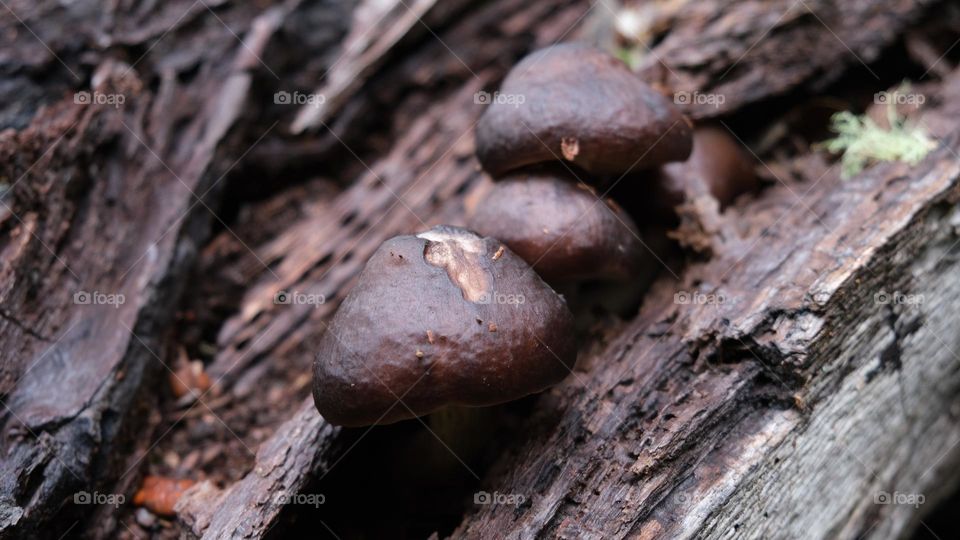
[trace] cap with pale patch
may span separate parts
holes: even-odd
[[[313,395],[318,410],[332,424],[351,426],[385,424],[429,413],[447,405],[486,406],[509,401],[542,390],[566,377],[576,360],[573,318],[565,302],[522,260],[496,239],[482,237],[464,229],[440,226],[419,235],[398,236],[383,243],[371,257],[355,285],[337,311],[322,338],[314,365]]]

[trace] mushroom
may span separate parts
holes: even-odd
[[[673,199],[676,204],[680,204],[684,198],[684,194],[696,196],[709,193],[716,199],[722,209],[729,205],[738,195],[757,189],[758,180],[755,174],[753,161],[741,145],[731,135],[727,129],[711,125],[705,125],[695,128],[693,150],[688,160],[682,163],[672,163],[662,167],[658,179],[669,198]]]
[[[667,162],[686,159],[691,149],[691,124],[673,104],[644,83],[621,61],[598,49],[584,44],[568,43],[544,48],[525,57],[509,72],[498,93],[515,99],[494,99],[478,122],[476,129],[476,154],[483,167],[495,177],[527,165],[562,159],[573,163],[593,175],[623,174],[633,169],[649,169]]]
[[[464,229],[440,225],[418,235],[397,236],[383,243],[370,258],[352,291],[343,301],[322,338],[314,365],[313,397],[318,410],[332,425],[357,426],[391,423],[430,413],[446,406],[488,406],[516,399],[542,390],[562,380],[576,360],[572,315],[566,304],[526,263],[496,239],[482,237]]]
[[[479,202],[468,222],[468,227],[482,235],[498,238],[515,253],[533,267],[546,282],[555,283],[588,280],[624,280],[636,274],[642,261],[643,249],[635,222],[611,199],[600,199],[594,189],[570,176],[541,170],[513,174],[498,181],[484,199]]]
[[[630,176],[615,184],[611,189],[613,196],[624,204],[628,213],[636,217],[640,225],[674,226],[678,224],[678,207],[697,199],[705,197],[716,200],[719,211],[726,208],[740,195],[758,189],[759,181],[754,170],[755,161],[734,138],[726,128],[709,124],[696,126],[693,134],[694,144],[692,154],[686,162],[666,164],[655,171],[646,171]]]

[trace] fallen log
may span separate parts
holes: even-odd
[[[2,152],[10,166],[2,175],[17,181],[0,216],[12,239],[4,245],[0,351],[16,360],[0,366],[5,425],[0,530],[33,531],[57,518],[57,531],[71,528],[83,509],[62,505],[77,490],[131,491],[130,479],[116,483],[149,450],[138,440],[157,424],[140,413],[155,407],[151,390],[182,281],[210,220],[190,189],[215,208],[221,192],[213,187],[270,124],[248,120],[271,105],[246,98],[260,76],[263,93],[286,88],[269,74],[304,79],[321,69],[263,66],[274,31],[291,21],[295,2],[259,13],[254,6],[219,10],[220,4],[172,3],[149,25],[145,14],[124,17],[111,29],[75,2],[64,12],[78,21],[77,46],[58,40],[49,51],[23,31],[1,65],[17,82],[0,89],[6,98]],[[878,388],[907,357],[927,360],[912,376],[937,377],[945,392],[919,393],[931,413],[908,425],[937,426],[956,374],[941,365],[946,349],[910,351],[912,340],[950,324],[928,314],[926,326],[852,309],[849,320],[839,320],[844,295],[869,293],[871,270],[887,278],[911,267],[875,268],[856,249],[935,253],[941,241],[905,242],[925,216],[939,225],[929,238],[949,231],[950,159],[943,148],[915,171],[883,166],[854,183],[840,184],[834,173],[816,179],[808,163],[793,182],[736,211],[743,219],[727,226],[741,233],[712,260],[654,288],[637,319],[610,331],[609,343],[592,343],[577,376],[541,399],[527,429],[537,436],[510,450],[484,482],[491,489],[527,490],[530,504],[519,514],[500,507],[481,507],[460,526],[465,535],[504,531],[623,536],[631,533],[722,534],[734,525],[764,530],[739,502],[770,488],[761,481],[771,458],[798,468],[807,462],[774,455],[776,441],[815,445],[813,422],[817,410],[842,412],[829,391],[844,389],[867,363],[836,364],[825,351],[844,350],[863,363],[895,336],[876,380]],[[343,86],[341,73],[335,109],[318,133],[294,142],[268,136],[263,148],[289,150],[292,162],[318,152],[363,161],[345,174],[341,193],[320,195],[310,211],[231,268],[248,285],[235,315],[225,321],[210,370],[226,400],[247,397],[267,361],[304,369],[323,324],[369,254],[384,238],[437,222],[459,222],[465,206],[488,186],[473,163],[470,127],[482,110],[472,102],[476,91],[494,89],[507,68],[528,49],[584,33],[566,31],[590,16],[584,2],[524,3],[506,0],[460,9],[426,9],[427,32],[398,8],[408,34],[389,37],[373,55],[346,65],[368,82]],[[696,118],[723,116],[789,91],[814,92],[861,62],[868,64],[936,3],[809,2],[802,5],[705,2],[668,14],[669,24],[640,69],[668,92],[703,92],[726,96],[723,105],[687,109]],[[288,404],[288,420],[263,443],[249,473],[232,485],[199,488],[181,502],[182,518],[195,534],[264,536],[285,512],[268,494],[297,494],[349,452],[348,437],[310,415],[309,402]],[[868,524],[882,524],[870,534],[899,534],[914,524],[904,508],[867,506],[858,498],[856,518],[839,524],[839,504],[822,523],[803,522],[815,513],[781,511],[790,526],[846,534]],[[71,108],[62,93],[83,87],[69,72],[83,77],[92,50],[99,83],[141,85],[122,111]],[[821,214],[850,206],[860,197],[897,208],[903,218],[863,231],[860,217]],[[352,153],[366,126],[354,121],[386,109],[393,116],[393,143]],[[712,282],[738,302],[683,311],[670,301],[676,290],[695,291]],[[37,303],[64,291],[123,293],[124,304],[92,313],[87,305]],[[280,290],[318,291],[332,300],[319,308],[275,305],[274,294]],[[31,26],[62,12],[10,5]],[[826,225],[843,232],[832,241],[789,234]],[[149,49],[116,62],[103,43]],[[811,493],[804,474],[792,474],[796,490],[780,509]],[[718,278],[720,264],[731,265],[741,255],[728,282]],[[863,341],[832,341],[855,327]],[[866,484],[851,481],[840,492],[863,494]],[[796,43],[816,43],[824,54],[810,56]],[[920,282],[951,290],[915,267]],[[813,281],[805,264],[835,278]],[[308,14],[335,12],[331,5],[311,5]],[[743,471],[720,475],[734,457]],[[801,203],[789,195],[816,184]],[[46,87],[36,82],[44,71],[56,72]],[[182,57],[181,43],[205,43]],[[804,215],[776,221],[791,206]],[[930,477],[919,473],[918,489],[928,489]],[[893,457],[876,458],[886,468],[900,463]],[[813,375],[824,367],[840,367],[830,376]],[[812,455],[838,451],[824,443]],[[956,119],[954,111],[939,110],[940,119]],[[99,534],[110,534],[112,523],[98,524]],[[939,441],[955,428],[946,426],[932,440]],[[346,34],[331,23],[331,40]],[[493,40],[499,47],[477,47],[475,43]],[[884,403],[880,389],[870,411]],[[64,364],[77,373],[63,379]]]
[[[936,500],[958,483],[960,426],[954,416],[958,388],[956,310],[949,307],[960,293],[956,282],[960,181],[955,155],[960,135],[950,123],[958,111],[952,98],[960,89],[956,72],[943,90],[944,109],[928,113],[923,122],[939,135],[940,148],[920,166],[883,165],[844,183],[836,167],[806,156],[797,168],[810,175],[772,188],[761,199],[723,216],[742,233],[708,262],[689,267],[679,282],[666,281],[655,288],[636,320],[609,345],[583,361],[576,374],[540,407],[540,415],[562,415],[559,424],[505,454],[485,490],[527,496],[525,509],[479,505],[453,535],[475,537],[506,533],[514,537],[640,538],[904,537],[921,523],[917,507],[890,502],[895,493]]]
[[[252,365],[272,353],[299,358],[303,370],[308,366],[312,341],[322,332],[324,320],[336,305],[294,308],[291,314],[272,305],[272,298],[277,290],[294,290],[324,294],[329,299],[335,299],[345,290],[369,253],[383,237],[440,221],[457,222],[462,213],[461,204],[456,198],[436,208],[436,201],[448,200],[451,192],[466,191],[468,200],[484,190],[484,181],[466,186],[465,174],[446,162],[468,152],[468,147],[432,165],[438,156],[414,152],[413,148],[436,148],[438,144],[421,134],[439,132],[438,139],[451,141],[457,135],[444,131],[451,122],[464,127],[470,118],[458,122],[458,111],[468,108],[468,99],[472,92],[465,90],[459,98],[460,107],[453,106],[451,100],[436,104],[437,110],[448,111],[442,121],[429,115],[416,121],[410,133],[383,161],[372,165],[370,170],[332,206],[303,219],[300,223],[257,254],[262,258],[278,266],[281,282],[263,279],[258,287],[250,290],[238,317],[228,321],[220,335],[222,351],[212,368],[225,372],[241,357]],[[669,369],[665,367],[655,385],[651,382],[637,388],[635,394],[617,394],[617,400],[623,399],[623,407],[632,408],[633,399],[648,401],[640,397],[658,384],[665,385],[669,377],[675,377],[695,387],[703,386],[702,392],[712,391],[718,403],[711,404],[717,409],[709,419],[728,418],[732,427],[736,415],[744,415],[738,421],[755,420],[761,427],[766,426],[745,411],[735,412],[730,409],[743,401],[752,401],[759,393],[765,402],[773,403],[787,415],[795,402],[802,403],[801,386],[797,381],[799,374],[786,372],[777,376],[791,384],[785,389],[777,389],[775,380],[759,365],[750,364],[753,348],[698,328],[696,333],[692,331],[704,352],[698,354],[715,357],[721,350],[738,358],[738,371],[718,381],[715,373],[708,371],[691,381],[691,376],[676,371],[690,369],[691,360],[679,362]],[[559,532],[542,524],[543,528],[537,529],[516,525],[506,510],[500,510],[502,520],[489,527],[483,525],[491,516],[483,512],[471,517],[458,532],[468,535],[500,534],[511,530],[519,532],[521,537]],[[280,513],[280,509],[271,505],[250,504],[242,509],[229,504],[219,511],[225,515],[258,515],[268,522]],[[540,455],[542,459],[526,470],[547,470],[546,455],[559,459],[555,451],[545,452],[557,440],[551,439],[530,446],[528,456]],[[429,175],[413,180],[392,164],[402,161],[409,166],[409,155],[425,158],[414,170],[434,168]],[[682,335],[669,346],[662,344],[658,350],[665,358],[679,359],[690,346],[683,341],[691,337]],[[574,423],[583,421],[583,411],[591,409],[585,397],[560,409]],[[249,501],[257,500],[258,495],[247,491],[254,482],[255,473],[251,473],[244,481],[229,487],[228,492]],[[282,428],[283,437],[302,422],[301,418],[311,406],[307,400],[293,419]],[[603,349],[590,364],[601,364],[624,354],[617,349]],[[640,317],[623,335],[634,336],[655,321]],[[195,527],[193,532],[214,538],[228,534],[228,529]],[[371,189],[379,186],[378,178],[383,180],[400,197],[392,197]],[[757,235],[762,224],[768,224],[776,220],[768,213],[756,219],[753,232]],[[583,486],[576,488],[548,500],[547,507],[563,506],[562,499]],[[719,435],[706,433],[704,425],[698,425],[689,435],[711,435],[704,445],[716,440]],[[679,398],[688,395],[674,384],[661,391],[668,397],[673,391]],[[310,471],[310,476],[324,476],[329,460],[325,463],[317,462],[317,468]],[[695,407],[709,405],[709,395],[690,405],[690,415],[695,415]],[[419,187],[424,184],[422,195],[407,197],[405,190],[412,186]],[[576,436],[566,433],[561,436],[569,443],[582,443],[582,432]],[[315,437],[320,427],[310,425],[300,437]],[[256,342],[254,349],[241,356],[242,346],[232,351],[236,344],[248,346]],[[569,395],[584,394],[596,399],[595,393],[582,393],[583,388],[569,389]],[[571,481],[570,470],[554,469],[566,481]],[[729,264],[735,257],[728,252],[727,257],[713,264]],[[596,528],[598,534],[618,531],[608,526]],[[540,418],[534,417],[527,428],[535,432]],[[596,456],[597,448],[591,447],[583,452],[582,456]],[[740,249],[750,242],[759,238],[747,237],[740,240]],[[688,442],[682,442],[676,452],[689,451]],[[248,264],[247,269],[254,272],[247,279],[256,277],[256,265]],[[717,396],[728,396],[731,403],[721,404]],[[515,458],[511,453],[503,459],[504,463],[512,463]],[[598,489],[612,489],[614,482],[607,477],[609,483]],[[798,248],[799,244],[791,244],[792,248],[784,247],[784,254]],[[674,290],[677,284],[660,285],[667,291]],[[534,485],[544,477],[524,479]],[[706,325],[722,317],[714,317],[700,322]],[[613,433],[603,433],[595,437],[601,441]],[[766,284],[755,282],[750,285],[757,290]],[[380,232],[370,232],[370,220]],[[294,250],[290,246],[306,246],[314,248]],[[747,224],[734,224],[733,230],[744,228]],[[306,477],[298,489],[304,489],[308,484]],[[816,195],[826,198],[834,195],[824,192]],[[569,518],[573,522],[579,522],[582,515]],[[603,500],[596,503],[599,507],[612,501]],[[418,218],[420,214],[432,216],[426,220]],[[258,462],[273,458],[258,456]],[[538,497],[535,491],[529,495],[535,501]],[[724,363],[724,369],[732,369],[726,365],[734,361],[729,360]],[[848,272],[857,273],[861,269],[851,268]],[[461,146],[458,140],[449,149]],[[323,448],[332,448],[327,441]],[[191,505],[188,497],[185,510]],[[807,174],[819,169],[807,169]],[[355,231],[348,230],[359,223]],[[745,281],[741,286],[748,290],[747,286]],[[746,342],[751,338],[741,336]],[[513,470],[513,465],[503,467]],[[836,182],[836,173],[831,178]],[[793,230],[785,226],[784,231]],[[692,282],[699,278],[688,278]],[[653,324],[653,328],[664,326]],[[548,399],[550,406],[556,405]]]

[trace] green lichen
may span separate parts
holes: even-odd
[[[842,154],[842,176],[846,179],[859,173],[869,164],[885,161],[889,162],[898,161],[914,165],[920,161],[935,147],[935,143],[921,127],[913,125],[898,116],[895,103],[889,101],[887,107],[887,116],[889,129],[885,129],[865,115],[859,116],[847,111],[834,114],[831,119],[831,131],[837,133],[837,137],[823,142],[820,146],[833,153]]]
[[[644,52],[639,46],[633,45],[635,46],[626,46],[618,47],[615,51],[615,55],[628,66],[631,71],[637,71],[642,63]]]

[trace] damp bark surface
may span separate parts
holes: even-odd
[[[409,536],[547,538],[909,537],[958,485],[960,242],[960,75],[951,46],[960,30],[960,13],[946,1],[652,2],[638,72],[697,121],[715,120],[754,151],[764,188],[721,211],[702,197],[689,200],[665,247],[653,240],[664,231],[640,227],[659,272],[626,314],[600,316],[580,332],[579,362],[564,382],[537,396],[495,410],[499,419],[482,447],[426,419],[371,430],[342,429],[323,422],[309,397],[310,365],[327,323],[372,253],[385,239],[442,224],[463,225],[467,210],[492,187],[473,156],[473,128],[484,109],[477,92],[494,92],[512,64],[536,48],[579,38],[605,45],[616,5],[574,1],[292,1],[268,3],[168,2],[117,6],[91,2],[6,2],[0,14],[0,319],[0,537],[264,538],[298,530],[345,538],[371,534],[388,504],[410,509]],[[862,110],[909,75],[927,102],[903,113],[927,128],[938,146],[917,166],[886,162],[844,181],[838,164],[801,134],[831,104]],[[146,474],[195,480],[170,517],[147,514],[131,501]],[[197,396],[175,397],[170,390],[172,373],[196,359],[213,384]],[[378,495],[367,514],[345,504],[353,474]],[[447,470],[463,479],[427,494],[408,478],[432,478]],[[924,505],[884,504],[883,494],[924,494]],[[120,504],[83,505],[83,494],[122,496]],[[381,446],[401,449],[380,466]],[[278,292],[313,301],[278,302]],[[434,456],[434,469],[410,456]]]

